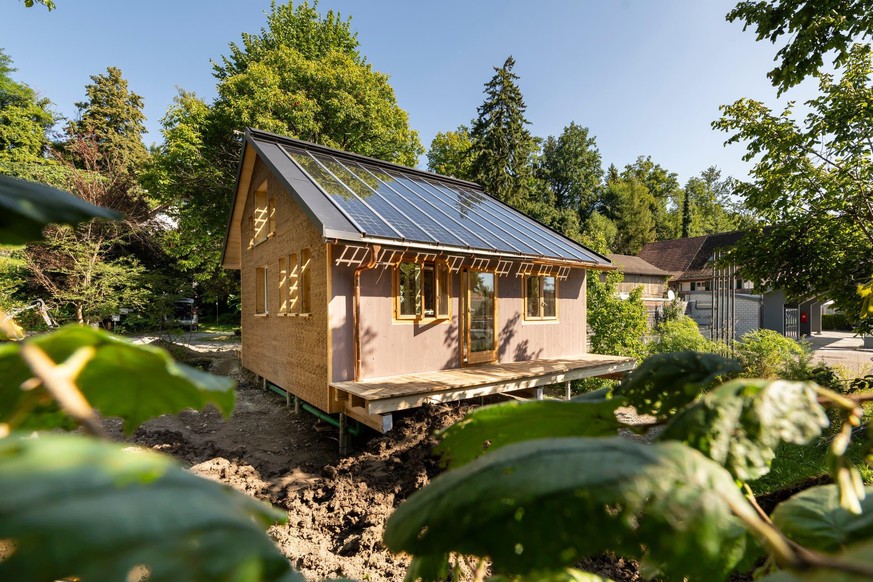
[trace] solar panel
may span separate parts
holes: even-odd
[[[425,177],[415,172],[382,167],[370,162],[289,145],[282,145],[283,149],[335,206],[363,235],[392,239],[547,258],[580,260],[601,263],[602,259],[551,230],[483,193],[437,176]]]

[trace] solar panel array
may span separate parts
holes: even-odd
[[[603,263],[603,259],[536,222],[482,193],[435,176],[426,178],[417,173],[391,169],[282,144],[283,151],[296,163],[361,234],[373,237],[444,245],[474,250],[482,250],[547,258]]]

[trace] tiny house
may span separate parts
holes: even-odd
[[[391,430],[393,412],[431,402],[450,401],[503,392],[537,397],[543,386],[584,377],[618,375],[634,367],[628,358],[588,354],[586,340],[586,278],[590,270],[612,269],[608,259],[559,234],[486,194],[479,185],[251,129],[246,132],[241,166],[222,258],[224,268],[241,270],[242,324],[242,365],[284,391],[326,413],[351,417],[381,431]]]

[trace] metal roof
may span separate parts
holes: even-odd
[[[329,148],[252,129],[246,129],[246,140],[289,188],[306,213],[320,225],[326,237],[346,241],[381,241],[387,244],[421,244],[470,252],[480,251],[541,259],[568,261],[608,266],[608,259],[545,226],[487,194],[476,184]]]

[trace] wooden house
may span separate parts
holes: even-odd
[[[437,401],[449,401],[502,392],[536,391],[545,385],[584,377],[620,374],[634,366],[626,357],[588,355],[586,343],[586,278],[588,270],[612,268],[608,260],[488,196],[479,185],[250,129],[246,131],[238,181],[222,259],[225,268],[241,270],[243,366],[289,394],[343,421],[347,415],[383,432],[392,428],[391,412]]]

